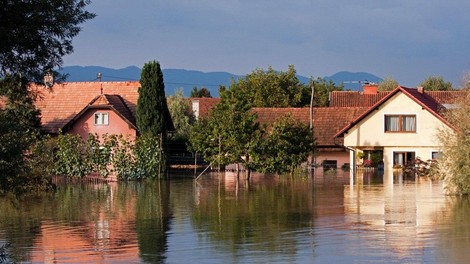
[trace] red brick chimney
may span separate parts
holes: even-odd
[[[378,85],[374,83],[367,83],[369,84],[364,84],[363,87],[363,94],[377,94],[378,92]]]

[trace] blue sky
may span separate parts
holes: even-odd
[[[74,40],[74,53],[65,57],[65,66],[79,65],[84,66],[92,65],[119,68],[134,65],[139,67],[151,60],[158,60],[163,68],[173,68],[204,71],[224,71],[236,74],[246,74],[257,68],[265,69],[270,66],[277,70],[285,70],[292,63],[299,74],[309,77],[329,76],[339,71],[369,72],[383,78],[389,76],[405,86],[414,87],[430,75],[439,75],[459,86],[463,75],[470,70],[470,0],[293,0],[132,0],[94,0],[87,10],[97,14],[96,18],[82,25],[82,31]]]

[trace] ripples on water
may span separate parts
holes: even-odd
[[[442,196],[442,184],[423,178],[365,173],[350,183],[350,177],[342,173],[295,178],[256,175],[248,182],[233,175],[205,175],[196,182],[191,179],[138,183],[60,186],[56,193],[20,201],[0,197],[0,244],[11,243],[4,253],[6,261],[45,263],[55,262],[92,263],[186,263],[190,262],[205,263],[407,263],[464,263],[470,256],[470,226],[467,220],[470,216],[470,204],[468,199]]]

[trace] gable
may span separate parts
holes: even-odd
[[[73,82],[56,84],[50,89],[37,85],[32,85],[31,89],[37,93],[39,97],[35,103],[37,108],[41,110],[41,121],[44,132],[49,133],[56,133],[72,120],[92,102],[95,98],[101,94],[110,94],[119,95],[122,99],[123,104],[129,109],[131,115],[135,117],[138,94],[139,82],[135,81],[133,82]]]
[[[431,109],[432,104],[427,106],[416,102],[415,97],[408,95],[406,91],[395,93],[380,104],[377,104],[354,122],[341,132],[344,137],[344,145],[351,146],[422,146],[431,145],[437,141],[436,134],[439,128],[448,125]],[[385,120],[386,116],[414,116],[416,121],[415,131],[411,132],[385,132]]]

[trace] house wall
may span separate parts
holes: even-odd
[[[383,149],[385,169],[393,166],[393,151],[415,152],[416,157],[427,159],[431,158],[431,151],[439,151],[439,142],[437,137],[438,129],[450,129],[441,121],[406,95],[400,92],[395,95],[373,112],[366,117],[355,126],[351,128],[344,138],[344,145],[358,149],[376,148]],[[409,114],[416,115],[416,133],[385,133],[385,115],[390,114]],[[351,165],[354,157],[350,156]]]
[[[99,110],[101,109],[90,109],[85,113],[74,123],[72,128],[67,133],[79,134],[84,140],[88,140],[88,134],[90,133],[94,134],[95,133],[101,136],[105,134],[121,134],[125,137],[128,136],[134,140],[137,134],[135,129],[133,128],[127,123],[117,114],[113,111],[108,109]],[[108,125],[94,125],[94,114],[98,112],[104,112],[108,113]]]
[[[336,160],[337,162],[337,167],[340,168],[346,163],[349,163],[349,151],[326,151],[320,150],[317,154],[315,158],[315,162],[317,165],[321,165],[324,160]]]

